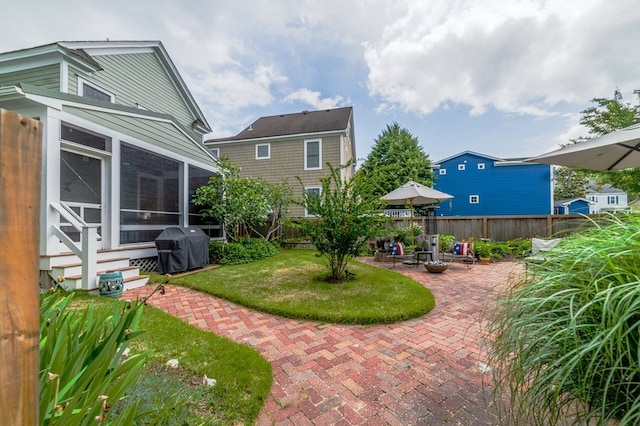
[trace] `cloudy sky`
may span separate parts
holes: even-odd
[[[261,116],[353,105],[358,157],[365,158],[388,123],[396,122],[416,136],[431,160],[436,161],[467,150],[502,158],[529,157],[557,148],[559,144],[587,133],[578,123],[580,114],[594,97],[611,97],[617,87],[627,101],[635,100],[632,90],[640,88],[640,10],[636,0],[297,0],[92,0],[32,0],[28,2],[3,0],[0,30],[0,51],[10,51],[63,40],[161,40],[215,131],[210,137],[232,136]]]

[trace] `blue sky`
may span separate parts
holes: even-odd
[[[10,51],[63,40],[161,40],[215,131],[210,137],[235,135],[260,116],[353,105],[358,157],[365,158],[385,126],[395,121],[415,135],[426,153],[435,161],[469,150],[501,158],[531,157],[557,148],[560,144],[588,133],[579,126],[579,112],[592,105],[593,97],[611,97],[617,87],[627,101],[634,100],[633,89],[640,89],[640,11],[635,0],[414,0],[261,0],[228,2],[220,0],[81,0],[32,0],[26,10],[23,2],[10,0],[2,6],[3,23],[0,27],[0,51]]]

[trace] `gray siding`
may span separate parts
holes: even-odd
[[[64,107],[64,111],[99,124],[132,136],[136,138],[202,163],[207,164],[213,167],[215,164],[214,160],[210,157],[191,140],[187,138],[184,134],[180,132],[170,123],[127,116],[101,112],[71,107]]]
[[[40,67],[4,74],[0,74],[0,86],[13,86],[22,83],[30,84],[36,86],[59,91],[60,89],[60,66],[56,64]]]
[[[301,198],[303,189],[297,177],[301,179],[303,186],[321,186],[320,179],[329,173],[328,163],[335,167],[340,165],[340,137],[336,135],[328,137],[321,137],[322,141],[322,170],[304,170],[304,139],[317,139],[312,137],[305,138],[285,139],[266,141],[256,141],[246,142],[238,141],[211,146],[219,149],[220,156],[227,156],[231,162],[241,166],[241,176],[261,176],[273,183],[280,183],[285,179],[293,190],[295,198]],[[255,160],[255,145],[270,143],[270,159]],[[304,209],[298,206],[291,206],[290,216],[304,216]]]
[[[195,118],[191,113],[174,85],[168,76],[166,71],[154,53],[138,53],[134,54],[128,54],[92,56],[104,68],[90,76],[80,75],[85,79],[107,90],[115,95],[117,104],[135,107],[139,104],[153,111],[173,115],[183,126],[190,129]],[[77,95],[77,74],[76,76],[75,89]]]

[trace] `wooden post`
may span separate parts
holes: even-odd
[[[41,122],[0,108],[0,425],[36,425],[38,421],[39,381],[39,259],[41,161]]]

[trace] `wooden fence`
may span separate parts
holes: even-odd
[[[533,216],[481,216],[451,217],[439,216],[435,218],[436,222],[437,233],[443,235],[453,235],[460,240],[474,238],[486,238],[496,241],[505,241],[518,238],[525,239],[540,237],[565,236],[574,232],[580,227],[588,226],[592,223],[592,219],[597,220],[598,216],[594,215],[588,217],[581,215],[537,215]],[[424,229],[428,229],[426,217],[414,218],[414,226],[420,226]],[[410,220],[395,220],[388,226],[399,226],[404,223],[409,228]]]
[[[453,235],[459,240],[467,240],[471,238],[488,238],[494,241],[505,241],[518,238],[525,239],[536,237],[544,238],[548,237],[569,235],[581,227],[590,225],[593,220],[598,220],[600,215],[585,216],[581,215],[533,215],[531,216],[477,216],[453,217],[439,216],[435,217],[437,233],[443,235]],[[302,240],[303,236],[296,230],[288,226],[281,226],[280,239],[284,241],[291,240]],[[403,226],[410,227],[411,218],[390,218],[387,223],[387,227],[396,226]],[[414,227],[420,227],[424,230],[430,229],[427,222],[430,218],[424,217],[413,217]]]

